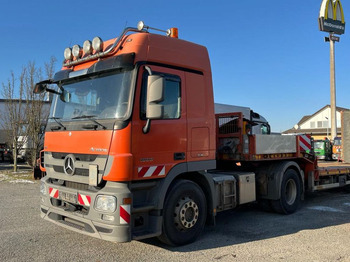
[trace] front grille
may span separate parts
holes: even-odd
[[[91,165],[94,169],[96,166],[99,177],[103,176],[108,157],[107,155],[101,155],[79,154],[73,154],[54,152],[44,152],[48,155],[45,160],[48,174],[50,176],[60,177],[63,180],[75,180],[76,182],[88,184],[90,182],[88,181]],[[72,183],[70,186],[75,189],[84,189],[79,187],[78,183],[74,184]],[[68,155],[71,155],[72,157],[66,161],[65,160]],[[71,172],[74,168],[74,172],[72,175]],[[67,168],[67,173],[65,172],[65,168]],[[72,178],[69,178],[71,174]]]
[[[76,168],[75,171],[74,175],[85,176],[89,176],[89,171],[88,169],[84,169]]]
[[[64,170],[62,166],[53,166],[54,171],[58,173],[64,173]]]
[[[98,155],[92,154],[74,154],[76,160],[80,161],[91,162],[95,161]],[[66,153],[52,152],[52,157],[56,159],[63,159],[70,153]]]
[[[89,186],[88,184],[76,183],[78,182],[65,181],[65,186],[68,188],[79,190],[88,190]]]
[[[76,168],[74,174],[74,175],[83,176],[89,176],[89,171],[88,169]],[[53,168],[56,173],[64,173],[64,168],[61,166],[54,165]]]

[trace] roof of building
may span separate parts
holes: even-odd
[[[327,105],[325,106],[313,114],[311,115],[303,116],[301,120],[298,123],[298,125],[300,125],[304,123],[314,116],[316,115],[325,109],[331,106],[329,105]],[[338,112],[345,111],[350,111],[350,109],[345,108],[341,107],[336,107],[336,111],[340,111]]]
[[[317,135],[322,134],[326,134],[327,132],[327,128],[323,128],[305,129],[296,129],[292,128],[282,132],[284,134],[294,134],[299,133],[312,134]],[[337,128],[337,133],[339,133],[341,132],[341,128]],[[331,128],[328,128],[328,132],[330,133]]]
[[[324,134],[327,132],[327,128],[308,129],[296,130],[295,128],[291,128],[282,132],[282,134],[292,134],[297,133],[301,131],[304,133],[311,134]],[[296,124],[299,126],[306,122],[313,117],[325,109],[331,106],[329,105],[327,105],[322,108],[318,110],[318,111],[311,115],[307,115],[302,117],[301,120]],[[341,107],[336,107],[336,111],[340,111],[338,112],[345,111],[350,111],[350,109],[345,108]],[[337,132],[340,132],[340,128],[337,128]]]

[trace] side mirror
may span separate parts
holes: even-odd
[[[47,91],[47,85],[51,84],[54,82],[50,79],[46,80],[45,80],[35,84],[33,91],[34,94],[40,94],[46,91]]]
[[[39,82],[40,83],[35,84],[35,86],[33,92],[35,94],[40,94],[46,91],[47,84]]]
[[[64,102],[70,102],[71,96],[71,94],[65,90],[63,90],[61,94],[60,92],[60,99]]]
[[[164,95],[165,79],[164,77],[157,75],[150,75],[149,77],[148,75],[147,95],[146,114],[146,118],[149,119],[159,119],[163,117],[164,113],[164,106],[160,104],[164,99]]]

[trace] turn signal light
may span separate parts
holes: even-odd
[[[178,38],[178,28],[170,28],[170,30],[169,28],[170,32],[169,36],[173,38]]]
[[[132,203],[132,199],[130,198],[124,198],[123,200],[123,204],[126,205],[131,205]]]

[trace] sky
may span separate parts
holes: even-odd
[[[82,46],[84,41],[99,36],[105,40],[117,37],[126,26],[135,27],[138,21],[142,20],[149,26],[166,30],[171,27],[177,27],[179,31],[179,38],[206,46],[208,50],[211,61],[215,102],[249,107],[262,115],[269,121],[273,131],[280,132],[293,127],[303,116],[312,114],[330,103],[329,56],[329,43],[324,42],[324,37],[329,34],[318,30],[318,18],[321,0],[303,1],[260,0],[240,1],[236,0],[200,1],[183,0],[171,1],[130,1],[108,0],[102,1],[78,0],[72,1],[62,0],[58,1],[36,0],[2,0],[2,7],[0,11],[0,83],[6,83],[12,71],[18,76],[23,66],[33,61],[40,68],[53,56],[57,58],[56,71],[60,70],[64,48],[78,44]],[[346,26],[344,35],[340,36],[340,42],[335,44],[336,89],[337,106],[350,108],[350,37]],[[350,2],[342,0],[345,22],[350,15]]]

